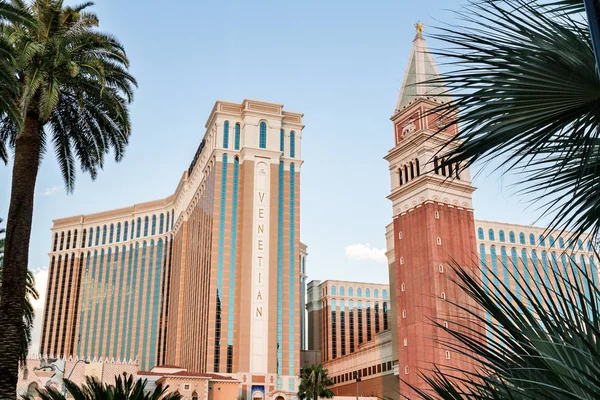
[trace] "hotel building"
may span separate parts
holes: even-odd
[[[194,372],[226,374],[242,381],[241,397],[256,399],[285,399],[297,391],[297,377],[300,366],[300,352],[303,342],[306,247],[300,243],[300,189],[302,114],[284,111],[282,105],[245,99],[241,104],[217,101],[206,123],[206,132],[189,167],[185,170],[173,195],[166,198],[115,210],[54,220],[49,277],[40,350],[42,354],[139,360],[140,369],[147,371],[158,365],[169,364]]]
[[[394,358],[391,339],[392,335],[390,317],[393,313],[390,307],[390,291],[388,285],[359,282],[328,280],[323,282],[311,281],[308,285],[308,304],[309,350],[317,350],[321,355],[320,360],[333,382],[331,389],[336,396],[349,396],[356,395],[358,390],[359,395],[393,396],[398,387],[398,377],[393,374],[393,362]],[[356,375],[361,379],[356,385]]]

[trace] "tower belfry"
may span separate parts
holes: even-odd
[[[394,349],[398,355],[398,371],[400,379],[418,388],[428,387],[418,373],[432,370],[434,365],[467,368],[468,359],[444,345],[444,341],[451,340],[449,335],[433,325],[432,320],[450,326],[458,320],[457,310],[449,303],[473,304],[452,281],[454,277],[448,262],[454,260],[463,265],[470,265],[476,254],[476,246],[472,199],[474,188],[471,184],[469,169],[460,169],[457,164],[445,165],[439,151],[457,132],[457,124],[441,130],[447,123],[439,113],[431,112],[439,105],[451,99],[444,95],[448,90],[440,81],[431,82],[441,75],[422,35],[424,26],[420,22],[415,24],[416,33],[396,107],[391,118],[394,128],[394,146],[385,157],[389,164],[391,191],[387,197],[392,201],[393,223],[388,226],[387,239],[390,274],[390,284],[395,295],[391,306],[396,312]],[[411,392],[406,384],[400,383],[401,394],[410,396]]]

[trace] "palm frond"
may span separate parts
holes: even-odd
[[[524,276],[513,266],[505,265],[502,274],[509,273],[516,284],[514,290],[505,284],[502,278],[491,273],[487,283],[458,265],[452,265],[458,277],[456,282],[481,308],[485,314],[456,303],[452,305],[467,315],[470,320],[478,321],[478,328],[469,328],[469,324],[459,322],[456,327],[447,328],[437,323],[438,328],[447,331],[453,339],[443,343],[453,350],[469,357],[477,368],[468,371],[455,369],[450,372],[435,368],[431,371],[421,371],[434,393],[414,388],[425,400],[442,399],[591,399],[600,398],[600,323],[599,315],[600,295],[596,268],[576,261],[573,253],[563,253],[560,257],[564,268],[559,268],[555,256],[550,268],[543,270],[540,265],[531,275],[538,277],[533,287],[529,286]]]
[[[598,126],[600,119],[600,82],[596,73],[594,56],[587,26],[578,15],[556,12],[552,6],[531,0],[493,0],[481,2],[473,0],[458,16],[464,21],[477,21],[476,25],[466,22],[462,26],[441,28],[433,36],[442,41],[446,49],[433,52],[447,60],[448,72],[433,82],[446,85],[448,101],[433,111],[458,117],[448,119],[449,124],[459,124],[459,133],[440,151],[448,155],[446,164],[459,162],[465,168],[477,161],[501,160],[500,169],[521,174],[521,181],[528,183],[525,190],[548,201],[541,214],[554,216],[550,228],[583,232],[589,230],[595,235],[600,230],[600,183],[596,178],[600,141]]]

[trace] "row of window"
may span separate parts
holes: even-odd
[[[388,361],[383,363],[370,366],[365,368],[335,376],[334,375],[332,379],[334,384],[339,384],[347,382],[355,382],[357,377],[360,378],[393,370],[392,369],[392,362]]]
[[[137,221],[131,219],[131,224],[126,220],[122,225],[121,223],[92,227],[88,229],[83,229],[82,236],[81,248],[103,245],[107,244],[117,243],[131,239],[145,237],[157,234],[158,227],[158,234],[162,234],[172,228],[174,221],[174,211],[166,212],[166,220],[164,213],[145,217],[142,225],[142,218],[138,216]],[[52,251],[57,251],[68,250],[77,246],[77,238],[78,230],[74,229],[72,234],[70,230],[65,232],[60,232],[60,243],[59,240],[59,234],[55,232]]]
[[[460,180],[460,165],[457,163],[444,165],[445,160],[435,157],[434,160],[434,170],[435,174],[450,177],[456,176],[455,177]]]
[[[530,246],[534,246],[538,245],[542,247],[546,247],[546,236],[540,234],[537,242],[534,234],[529,234],[528,241]],[[558,241],[558,247],[564,250],[565,246],[565,242],[563,238],[559,237],[557,242],[553,236],[547,236],[549,248],[555,248]],[[566,244],[569,249],[575,249],[575,244],[578,250],[584,251],[584,244],[582,240],[578,240],[576,244],[570,238]],[[506,236],[504,230],[498,230],[498,240],[501,242],[506,242]],[[492,229],[488,229],[488,241],[495,241],[496,239],[495,231]],[[516,237],[515,232],[509,230],[508,239],[510,243],[516,243]],[[526,244],[526,236],[522,231],[519,235],[519,244]],[[484,232],[483,228],[478,228],[478,240],[485,240]],[[593,246],[591,241],[587,241],[587,251],[593,251]]]
[[[408,182],[416,177],[420,176],[420,169],[419,160],[415,159],[414,161],[411,161],[398,169],[399,181],[400,186]]]
[[[339,296],[346,296],[346,291],[344,286],[339,286]],[[336,296],[336,286],[331,284],[330,291],[330,295]],[[353,287],[348,287],[347,290],[348,293],[347,296],[352,297],[354,296],[354,291]],[[362,288],[356,288],[356,297],[363,297]],[[388,291],[384,288],[381,293],[383,299],[388,299]],[[371,291],[368,287],[365,290],[365,298],[371,298]],[[373,289],[373,298],[379,298],[379,289]],[[325,291],[323,295],[326,295]]]
[[[266,122],[262,121],[259,126],[259,147],[266,150],[267,142],[267,126]],[[240,150],[240,142],[241,128],[239,123],[236,123],[234,129],[234,150]],[[229,147],[229,135],[230,125],[229,121],[224,121],[223,148],[228,149]],[[290,149],[289,153],[291,158],[295,158],[295,132],[291,130],[289,143]],[[282,128],[280,131],[280,151],[283,152],[285,148],[285,132]]]

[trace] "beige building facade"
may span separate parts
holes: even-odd
[[[109,357],[138,361],[143,371],[164,364],[176,365],[196,373],[226,374],[241,381],[240,397],[249,398],[293,398],[297,389],[301,349],[304,342],[304,303],[307,247],[300,243],[300,190],[302,114],[286,111],[281,104],[245,100],[241,103],[216,102],[205,125],[206,131],[193,159],[182,176],[173,195],[166,198],[115,210],[54,220],[52,231],[49,279],[40,352],[54,356]]]

